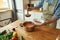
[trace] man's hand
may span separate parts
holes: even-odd
[[[34,22],[41,23],[38,19],[34,19]]]
[[[38,19],[34,19],[35,25],[36,27],[39,26],[43,25],[45,23],[40,22]]]

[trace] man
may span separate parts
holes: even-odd
[[[60,0],[58,0],[58,1],[55,8],[53,17],[48,21],[47,21],[43,23],[39,24],[40,26],[52,23],[56,21],[60,18]],[[36,20],[35,20],[36,22],[38,21]]]
[[[46,1],[50,4],[53,4],[55,2],[52,0],[38,0],[40,1],[37,6],[38,8],[42,8],[44,3],[44,1]]]
[[[37,6],[38,8],[42,8],[43,6],[44,0],[38,0],[40,1],[38,5]]]

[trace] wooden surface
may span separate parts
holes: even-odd
[[[31,11],[35,12],[44,12],[39,10],[38,10],[37,11],[36,9]]]
[[[0,31],[3,30],[7,29],[5,30],[11,29],[15,27],[16,29],[19,37],[21,34],[25,40],[56,40],[56,38],[59,34],[60,36],[60,30],[58,30],[58,29],[47,26],[42,26],[38,28],[39,27],[35,28],[35,31],[31,32],[26,32],[24,28],[25,27],[20,27],[20,25],[18,24],[25,22],[22,20],[18,20],[14,22],[4,27],[7,27],[5,28],[3,27],[2,29],[1,27]],[[11,27],[11,28],[10,29],[10,27]],[[18,28],[16,28],[16,27],[17,27]]]
[[[37,12],[43,12],[43,11],[38,9],[34,9],[30,11]],[[24,9],[27,10],[27,8]]]

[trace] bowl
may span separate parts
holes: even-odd
[[[25,14],[26,17],[30,17],[32,15],[30,14]]]
[[[23,23],[23,27],[24,26],[26,31],[30,31],[28,32],[34,31],[34,28],[35,24],[34,23],[30,21],[27,21]]]

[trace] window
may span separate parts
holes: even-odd
[[[9,0],[0,0],[0,8],[9,8]]]

